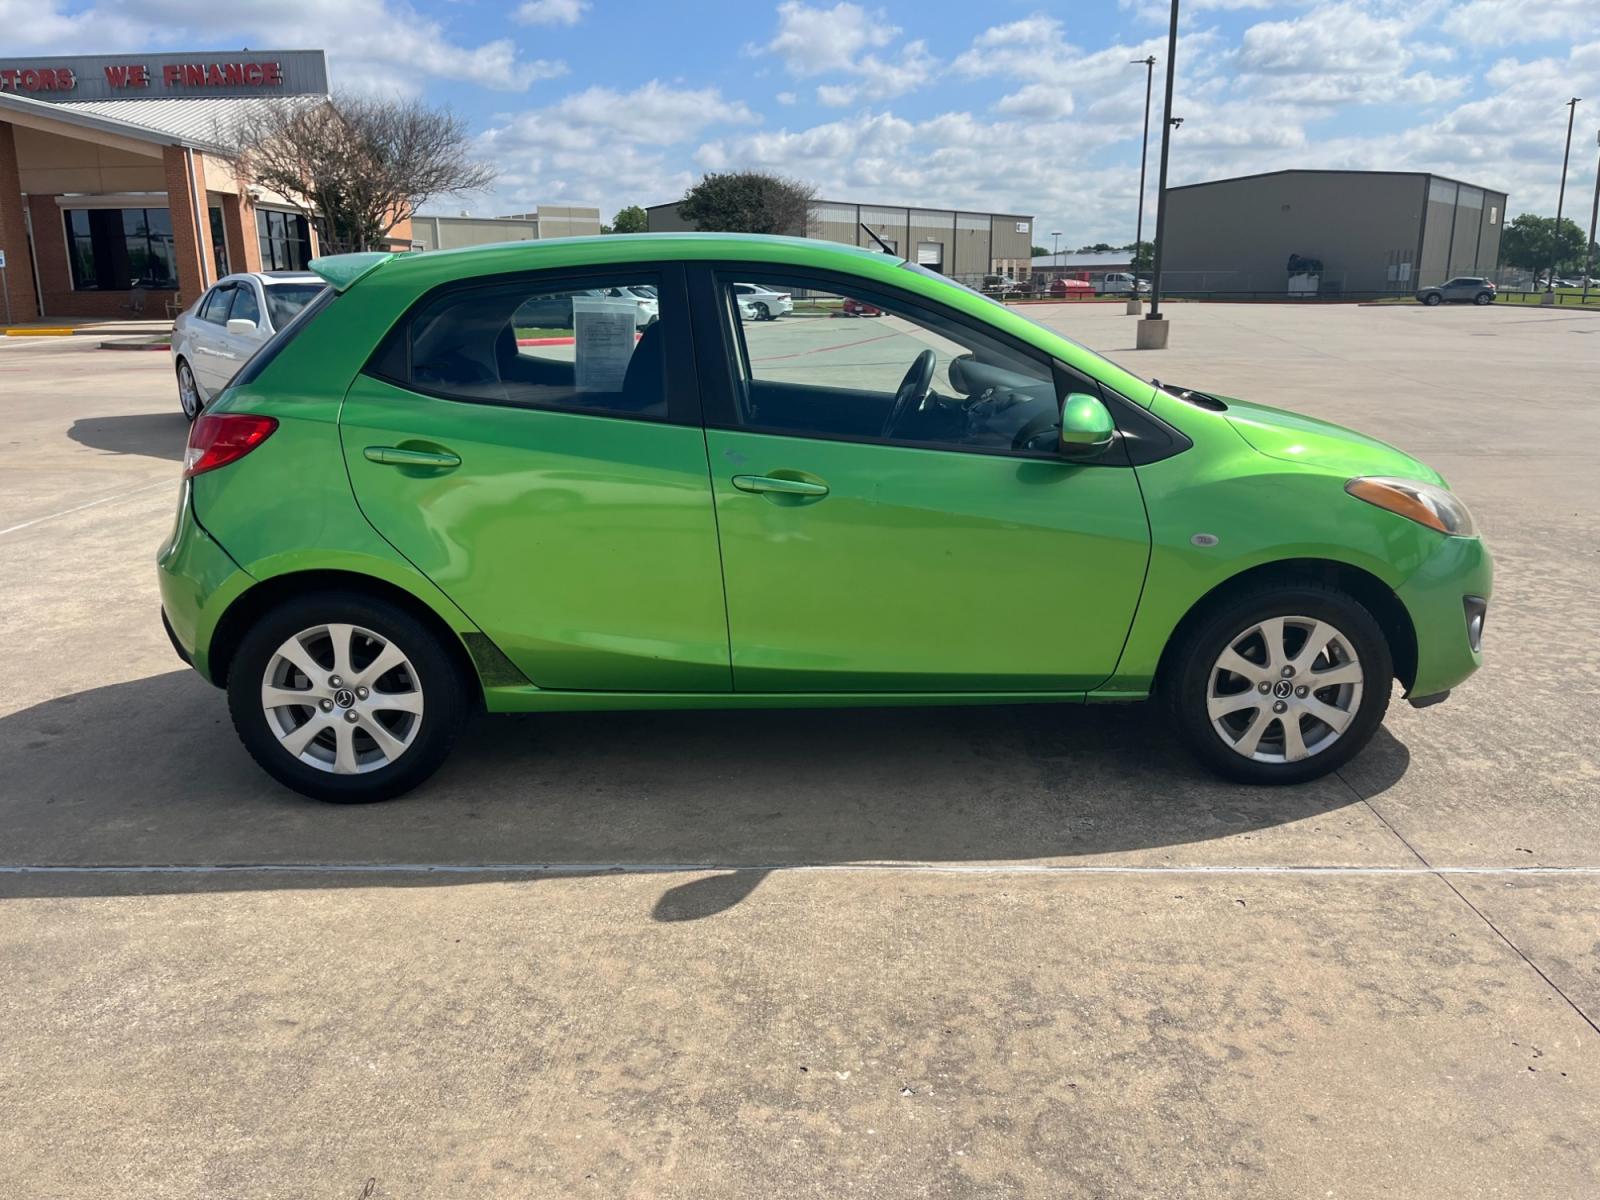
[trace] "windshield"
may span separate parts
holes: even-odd
[[[324,284],[307,282],[298,283],[270,283],[264,288],[271,322],[275,329],[281,330],[313,299],[324,290]]]

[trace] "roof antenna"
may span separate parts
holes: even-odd
[[[878,244],[882,251],[893,256],[897,252],[863,221],[858,223],[861,229]]]

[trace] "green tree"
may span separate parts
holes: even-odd
[[[1036,244],[1031,246],[1030,252],[1032,257],[1037,257],[1048,256],[1052,252],[1047,248]]]
[[[1106,243],[1103,242],[1094,244],[1082,246],[1078,248],[1078,253],[1105,253],[1114,251],[1118,248]]]
[[[1143,274],[1147,275],[1153,270],[1154,248],[1153,242],[1147,241],[1140,241],[1123,246],[1121,249],[1132,253],[1132,260],[1131,271],[1137,275]]]
[[[797,180],[771,173],[750,171],[707,174],[687,191],[678,208],[679,215],[701,231],[804,235],[815,194],[814,188]]]
[[[1507,225],[1502,236],[1500,257],[1504,264],[1536,272],[1542,272],[1553,267],[1559,273],[1572,272],[1581,268],[1585,238],[1584,233],[1572,219],[1563,217],[1558,230],[1555,219],[1524,212]]]
[[[648,218],[644,209],[637,205],[630,205],[619,210],[615,216],[611,225],[605,232],[621,234],[648,232]]]

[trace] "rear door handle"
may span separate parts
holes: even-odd
[[[743,491],[753,493],[773,493],[785,495],[807,497],[821,497],[830,494],[826,484],[772,476],[737,475],[732,478],[733,487]]]
[[[453,453],[428,451],[388,446],[370,446],[364,449],[364,457],[368,460],[381,465],[444,468],[453,468],[460,465],[461,459]]]

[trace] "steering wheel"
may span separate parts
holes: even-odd
[[[881,437],[888,438],[903,417],[914,408],[919,408],[926,400],[931,388],[936,364],[936,355],[932,349],[926,349],[917,356],[900,385],[893,404],[880,432]]]

